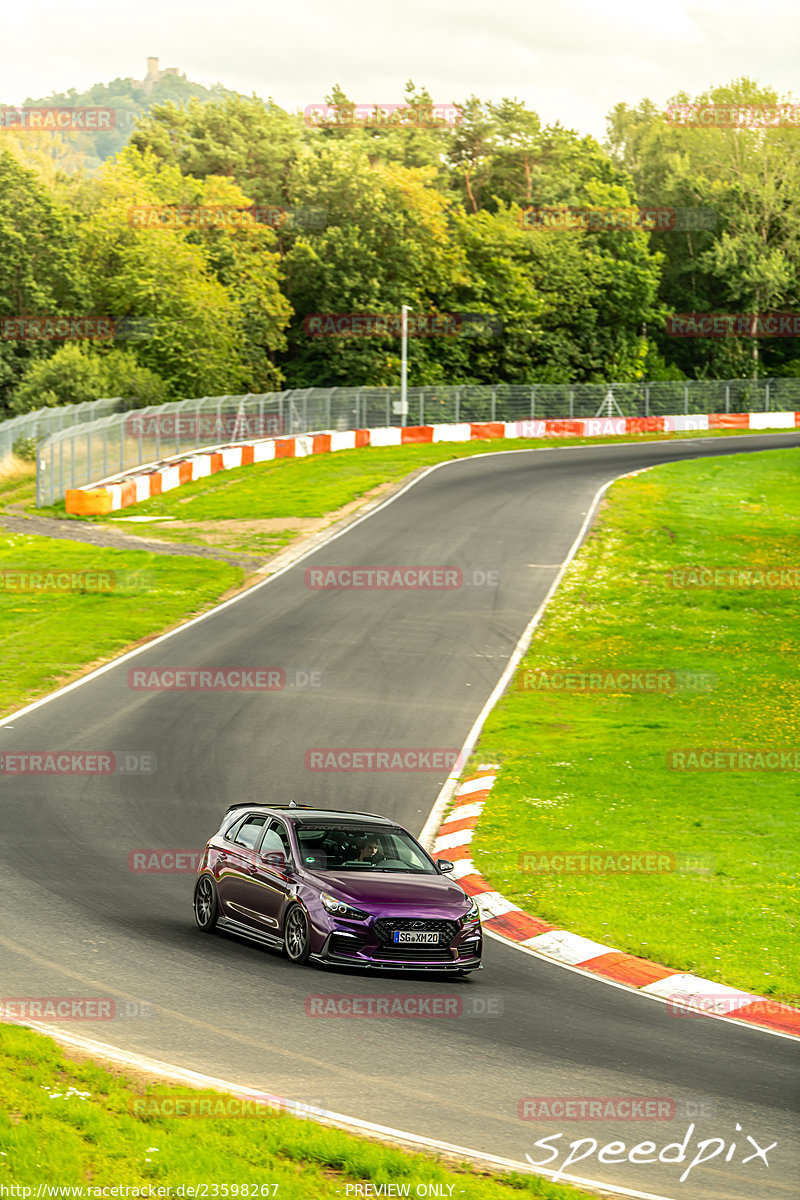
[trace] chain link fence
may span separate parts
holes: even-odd
[[[125,403],[119,398],[105,398],[71,405],[40,409],[0,422],[0,462],[14,452],[15,447],[26,451],[35,443],[60,430],[85,422],[90,422],[121,409]]]
[[[472,385],[408,388],[406,408],[403,412],[400,388],[313,388],[258,395],[207,397],[109,415],[55,432],[37,447],[37,505],[48,505],[62,499],[68,489],[80,487],[205,448],[266,437],[387,426],[536,419],[585,418],[599,416],[653,416],[723,412],[800,411],[800,378],[769,380],[720,380],[613,384]]]

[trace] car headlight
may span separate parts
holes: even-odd
[[[320,892],[320,899],[323,906],[328,912],[336,915],[359,920],[364,920],[370,915],[341,901],[327,892]]]
[[[470,901],[470,905],[466,913],[462,916],[461,921],[462,924],[467,924],[476,920],[480,920],[480,909],[474,896]]]

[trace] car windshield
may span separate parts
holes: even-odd
[[[425,873],[436,874],[436,869],[409,835],[399,828],[343,826],[296,827],[295,832],[299,845],[301,865],[315,871],[345,871]]]

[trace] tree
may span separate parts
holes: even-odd
[[[126,407],[141,407],[163,403],[166,398],[166,386],[157,374],[139,365],[134,355],[129,351],[114,349],[104,356],[81,342],[74,341],[63,344],[49,358],[32,361],[16,390],[12,402],[12,413],[16,415],[40,408],[72,404],[118,396],[125,401]]]
[[[141,336],[133,345],[138,361],[158,374],[167,384],[170,399],[246,391],[249,382],[241,308],[231,290],[218,279],[201,245],[191,242],[187,229],[179,225],[171,227],[135,226],[135,212],[142,207],[179,203],[184,182],[177,168],[162,167],[156,158],[127,148],[114,164],[107,164],[97,184],[81,229],[83,250],[88,266],[91,294],[97,310],[110,315],[138,319]]]
[[[314,313],[346,313],[399,314],[402,303],[410,305],[417,314],[438,311],[437,300],[465,270],[463,255],[453,241],[447,218],[447,200],[430,184],[433,171],[378,163],[372,167],[364,140],[323,140],[316,155],[298,164],[294,187],[298,203],[325,207],[329,218],[325,230],[316,235],[298,238],[285,257],[286,293],[296,313],[289,334],[289,349],[282,361],[290,386],[328,386],[361,383],[384,385],[399,381],[399,340],[394,337],[309,337],[303,319]],[[435,351],[417,342],[413,349],[419,372]]]
[[[632,173],[639,198],[645,204],[699,210],[715,219],[708,227],[652,235],[652,242],[666,256],[660,294],[669,312],[757,312],[797,308],[800,266],[800,129],[786,125],[763,126],[736,122],[707,125],[675,124],[649,100],[635,110],[619,104],[609,119],[609,145],[617,161]],[[687,339],[677,341],[661,331],[656,338],[663,356],[692,376],[733,377],[748,373],[779,373],[795,354],[789,339],[760,340],[755,338]],[[780,100],[774,91],[742,78],[729,85],[708,90],[694,100],[680,92],[670,104],[721,112],[774,105]]]
[[[183,107],[171,101],[154,107],[132,135],[130,144],[142,153],[149,150],[164,163],[178,168],[181,174],[199,179],[209,176],[228,176],[258,205],[284,205],[291,202],[291,180],[295,164],[303,155],[304,142],[309,132],[298,118],[290,115],[272,101],[265,102],[255,96],[249,98],[236,95],[215,103],[204,103],[192,99]]]
[[[86,314],[87,288],[75,235],[75,223],[70,212],[55,202],[34,172],[23,167],[11,153],[0,151],[0,317]],[[49,354],[52,346],[43,341],[0,338],[0,410],[7,411],[14,390],[30,363]]]

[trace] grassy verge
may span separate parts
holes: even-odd
[[[532,1176],[518,1175],[500,1181],[464,1167],[449,1168],[429,1157],[403,1151],[289,1116],[195,1118],[135,1115],[134,1102],[145,1094],[145,1087],[87,1061],[79,1063],[67,1058],[52,1040],[26,1029],[0,1024],[0,1072],[4,1081],[0,1118],[0,1185],[32,1186],[34,1196],[39,1183],[87,1188],[113,1185],[166,1188],[200,1184],[229,1186],[228,1196],[269,1195],[281,1200],[341,1200],[349,1183],[409,1184],[412,1196],[419,1183],[444,1185],[438,1194],[475,1200],[510,1200],[514,1197],[534,1196],[551,1200],[577,1200],[586,1193]],[[187,1090],[152,1084],[146,1090],[150,1112],[162,1102],[188,1097]],[[210,1099],[220,1112],[231,1099],[214,1092],[192,1092],[191,1097]]]
[[[68,518],[115,524],[138,536],[178,542],[213,545],[263,555],[275,553],[308,528],[308,522],[322,522],[344,506],[363,499],[375,489],[397,482],[416,469],[473,455],[516,450],[683,439],[687,434],[659,435],[631,434],[619,437],[595,438],[505,439],[381,448],[373,447],[299,459],[283,459],[221,472],[103,518]],[[696,437],[747,435],[752,432],[715,430],[688,435]],[[66,516],[62,503],[35,511],[50,516]],[[124,524],[128,518],[151,516],[153,521]],[[33,490],[29,491],[29,505],[33,504]]]
[[[800,990],[797,944],[800,825],[797,771],[677,770],[667,766],[668,751],[696,747],[800,750],[800,589],[749,586],[670,587],[668,572],[698,566],[751,569],[800,569],[800,450],[780,450],[764,455],[672,463],[614,485],[592,534],[572,564],[531,645],[515,681],[486,724],[474,760],[501,762],[502,770],[480,822],[475,861],[491,884],[526,910],[594,940],[712,979],[796,1003]],[[677,689],[658,692],[544,690],[545,673],[568,667],[633,668],[706,674],[705,680],[677,679]],[[601,851],[612,854],[634,851],[686,856],[683,866],[661,874],[545,874],[542,855]],[[538,856],[520,871],[519,852]]]
[[[101,548],[66,540],[5,533],[0,528],[0,568],[3,572],[0,588],[0,713],[8,712],[56,688],[90,665],[107,661],[141,639],[156,634],[210,606],[244,577],[241,569],[220,562],[126,550]],[[21,572],[58,572],[62,581],[57,590],[24,590],[26,582]],[[86,573],[75,582],[74,573]]]

